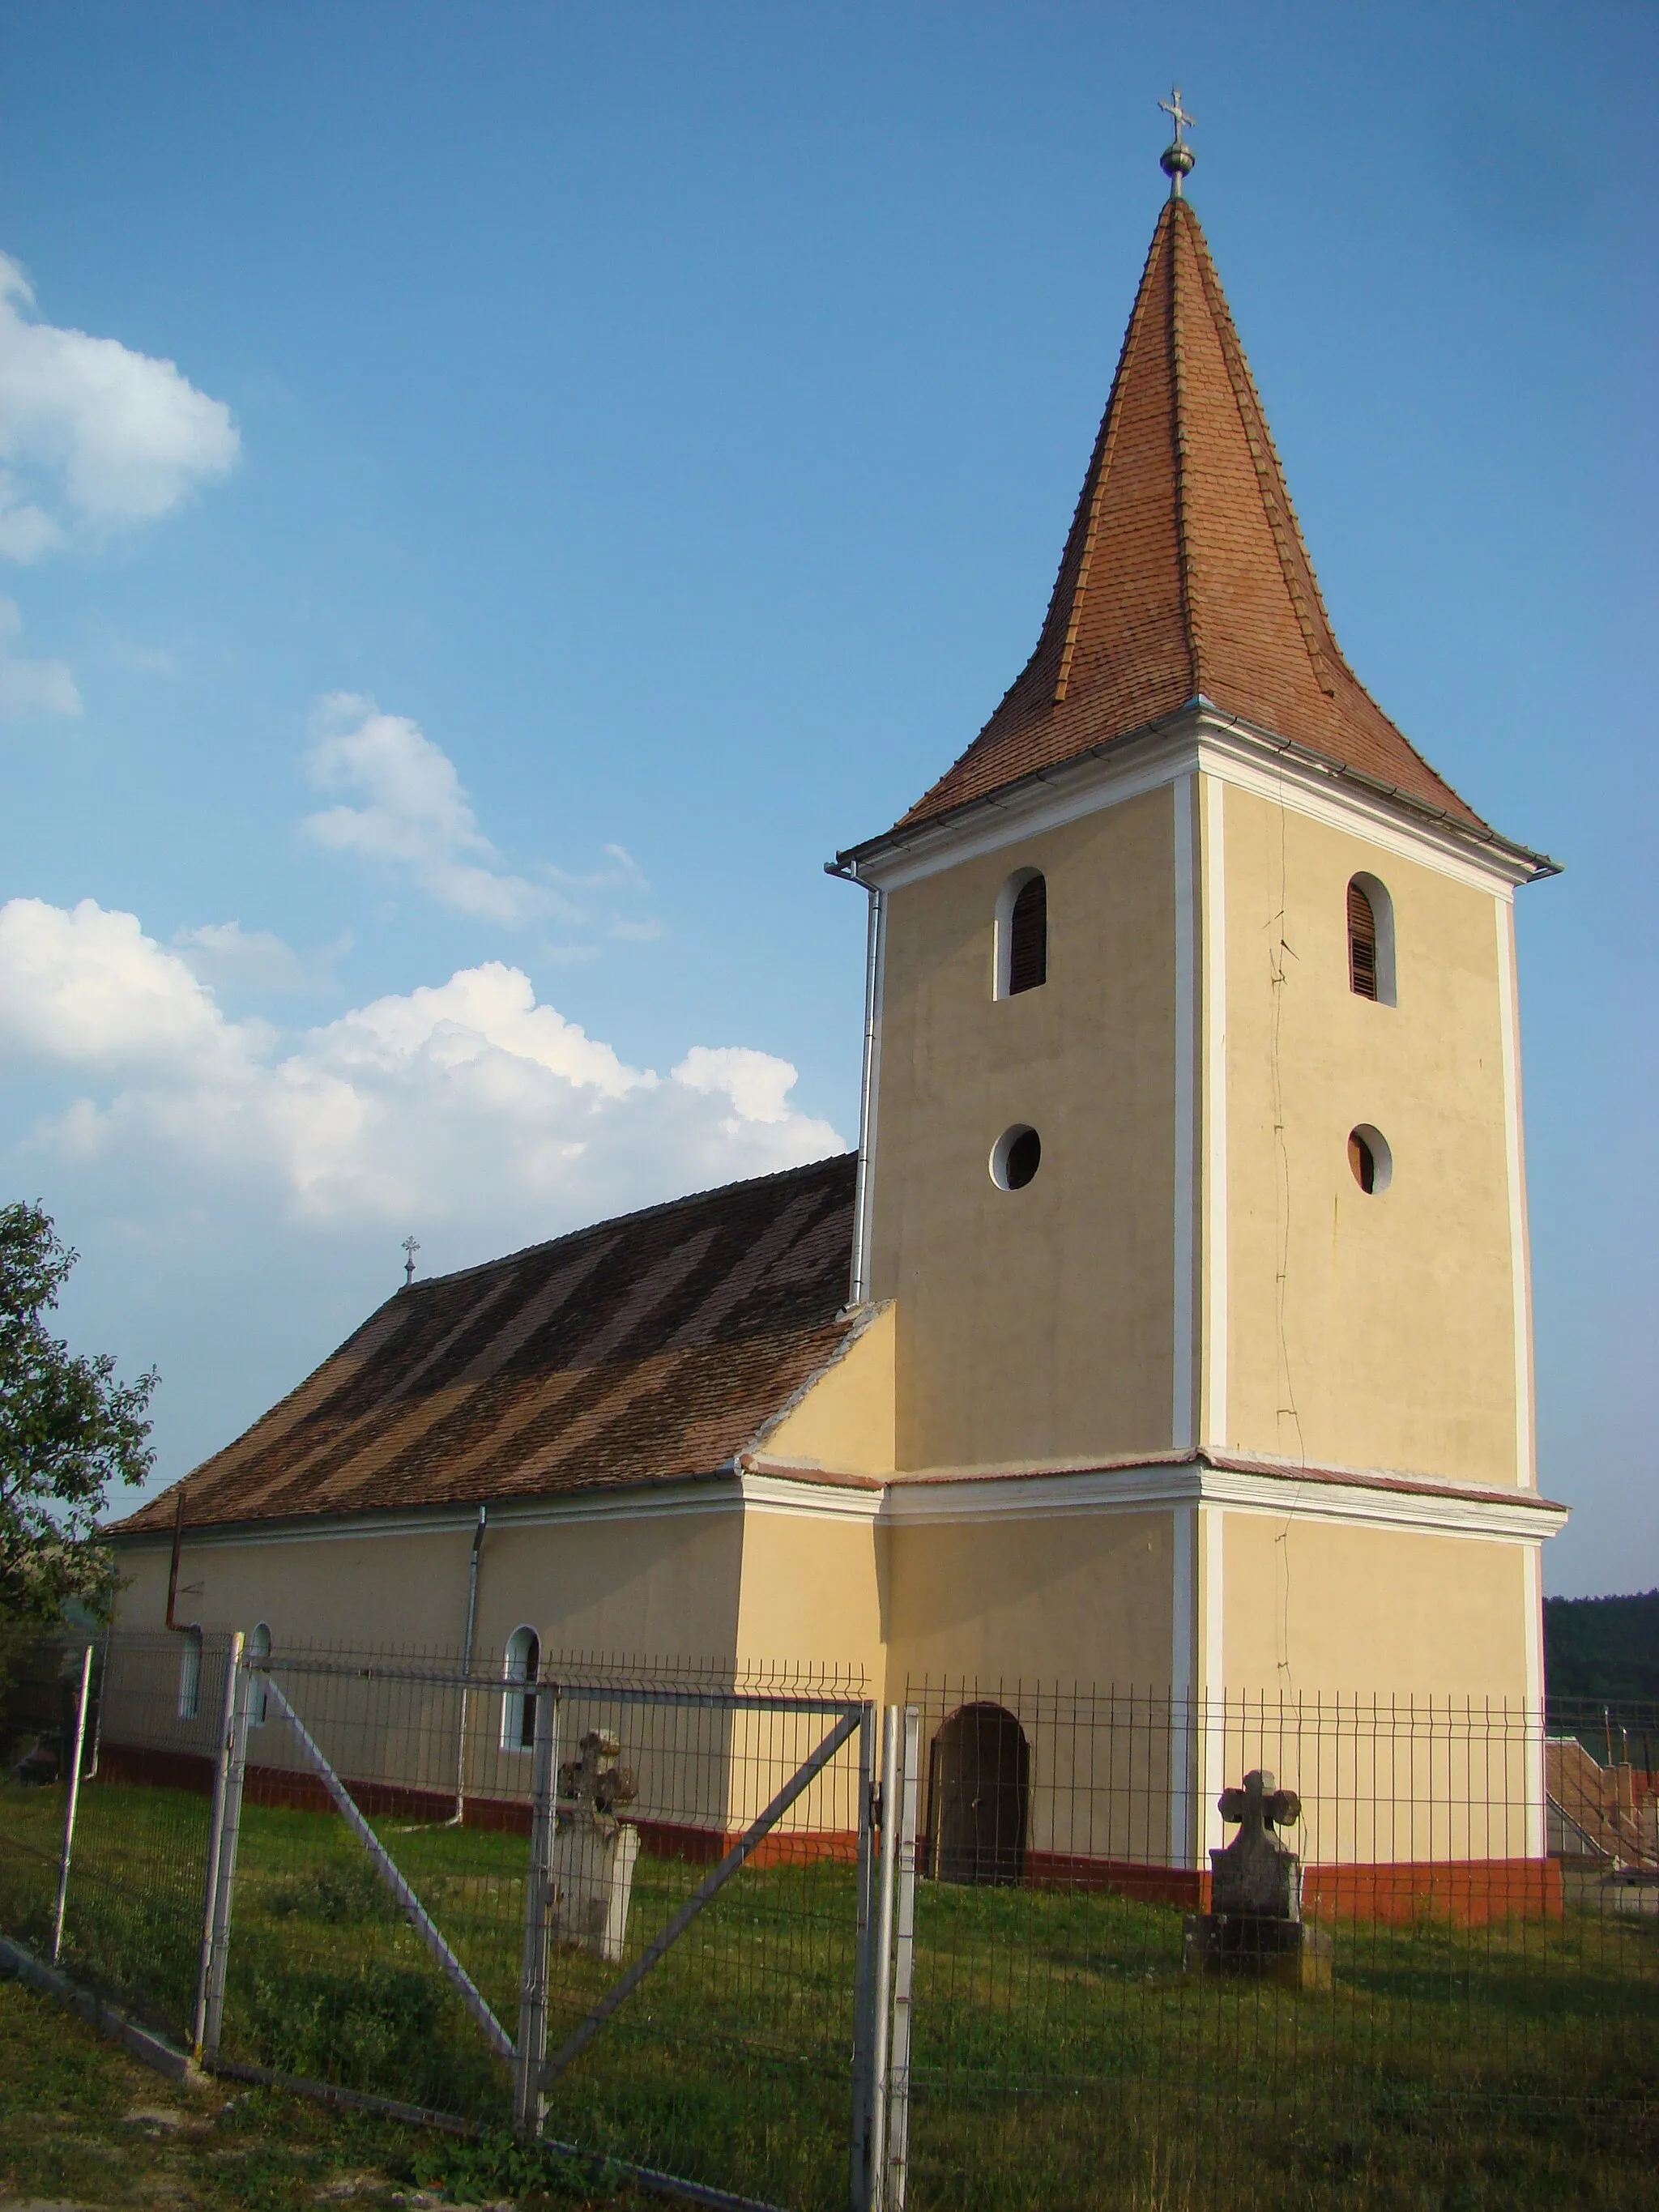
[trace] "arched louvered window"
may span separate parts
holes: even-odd
[[[1012,904],[1011,918],[1009,991],[1011,995],[1041,986],[1047,981],[1047,909],[1046,879],[1041,873],[1032,876],[1019,890]]]
[[[1368,895],[1358,880],[1351,881],[1347,890],[1347,924],[1351,988],[1356,994],[1375,1000],[1377,997],[1376,965],[1376,933],[1374,911]]]
[[[1024,868],[1010,876],[999,898],[996,919],[996,997],[1006,998],[1041,986],[1046,981],[1048,926],[1046,879],[1040,872]]]
[[[1393,902],[1385,886],[1374,876],[1362,872],[1351,878],[1346,891],[1346,921],[1350,988],[1356,995],[1382,1004],[1396,1003]]]
[[[530,1749],[534,1744],[537,1698],[533,1692],[522,1687],[509,1687],[502,1698],[501,1747],[507,1750]],[[526,1625],[514,1629],[507,1642],[504,1672],[508,1685],[534,1684],[539,1671],[539,1639],[535,1631]]]

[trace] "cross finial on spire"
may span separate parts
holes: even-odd
[[[421,1248],[414,1237],[410,1235],[404,1240],[401,1248],[405,1253],[405,1283],[407,1287],[412,1285],[415,1269],[415,1255]]]
[[[1195,163],[1195,157],[1191,149],[1182,142],[1182,129],[1193,127],[1196,119],[1182,108],[1179,87],[1172,85],[1170,100],[1158,102],[1160,110],[1170,116],[1174,127],[1174,141],[1164,150],[1159,164],[1171,180],[1171,198],[1182,198],[1183,177],[1190,173]]]

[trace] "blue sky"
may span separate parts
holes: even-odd
[[[1654,1428],[1654,807],[1656,89],[1659,21],[1648,7],[373,5],[46,6],[0,3],[0,1137],[10,1190],[44,1198],[85,1255],[64,1313],[76,1337],[161,1370],[158,1474],[171,1479],[289,1387],[395,1284],[406,1232],[428,1270],[464,1264],[623,1206],[804,1156],[854,1134],[863,912],[822,860],[891,821],[972,737],[1034,640],[1161,194],[1159,98],[1176,76],[1199,122],[1194,186],[1341,639],[1364,680],[1487,818],[1569,868],[1519,902],[1544,1485],[1577,1512],[1546,1559],[1549,1587],[1578,1592],[1659,1583]]]

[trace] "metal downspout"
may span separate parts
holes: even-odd
[[[885,892],[870,884],[862,1064],[860,1136],[856,1179],[853,1251],[848,1304],[854,1307],[866,1303],[870,1294],[869,1225],[880,1049],[880,1025],[884,948]]]
[[[460,1826],[464,1822],[469,1688],[466,1679],[471,1674],[476,1621],[477,1589],[481,1547],[487,1520],[487,1504],[480,1504],[471,1547],[467,1598],[465,1622],[461,1673],[464,1679],[459,1692],[459,1705],[454,1813],[446,1826]]]

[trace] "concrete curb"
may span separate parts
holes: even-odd
[[[168,2079],[203,2085],[207,2078],[187,2054],[88,1991],[82,1990],[15,1939],[0,1936],[0,1976],[20,1979],[78,2014],[101,2034],[123,2044],[139,2060]]]

